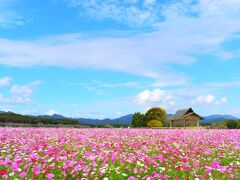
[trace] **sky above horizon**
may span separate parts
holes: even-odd
[[[150,107],[157,106],[164,107],[168,113],[173,113],[178,109],[191,107],[198,113],[202,115],[217,114],[230,114],[240,117],[240,13],[240,0],[234,0],[103,0],[0,0],[0,110],[11,111],[24,114],[60,114],[73,117],[104,118],[108,117],[113,118],[139,111],[144,112]]]

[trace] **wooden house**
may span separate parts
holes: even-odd
[[[204,119],[201,116],[194,112],[192,108],[188,108],[186,109],[182,109],[177,111],[174,116],[169,119],[170,127],[178,126],[182,126],[187,127],[185,126],[190,126],[194,125],[199,126],[199,123],[201,119]]]

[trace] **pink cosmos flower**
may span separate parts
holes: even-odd
[[[227,166],[220,166],[217,168],[219,168],[221,173],[225,173],[225,172],[227,168]]]
[[[20,175],[20,177],[25,178],[27,175],[27,173],[25,172],[21,172]]]
[[[96,159],[95,156],[89,156],[89,158],[88,159],[93,161],[94,160]]]
[[[36,175],[40,175],[38,174],[42,173],[38,170],[34,170],[34,174]]]
[[[214,168],[214,169],[218,168],[219,164],[220,164],[218,160],[214,159],[212,164],[212,168]]]
[[[47,173],[46,176],[49,180],[52,180],[55,176],[55,175],[51,173]]]
[[[117,161],[117,157],[116,156],[112,156],[111,159],[112,162],[116,162]]]
[[[166,160],[166,158],[162,155],[160,154],[156,159],[160,161],[161,162],[165,162]]]
[[[133,176],[131,176],[127,179],[130,180],[136,180],[138,179]]]
[[[206,150],[202,152],[204,153],[203,154],[207,155],[211,154],[211,151],[210,150]]]

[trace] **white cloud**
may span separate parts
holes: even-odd
[[[227,103],[228,100],[227,97],[222,97],[221,99],[216,101],[216,104],[219,105]]]
[[[5,87],[10,85],[11,83],[11,78],[9,77],[2,77],[4,78],[0,78],[0,87]]]
[[[151,33],[139,34],[132,36],[123,36],[120,32],[119,36],[112,36],[111,33],[102,38],[96,37],[90,38],[86,35],[80,34],[67,35],[44,38],[30,41],[17,41],[5,39],[0,39],[0,64],[12,66],[28,66],[41,65],[80,68],[82,67],[87,68],[111,70],[146,76],[161,80],[161,78],[166,77],[164,81],[168,80],[168,77],[182,81],[187,78],[182,74],[177,73],[172,73],[171,69],[166,68],[172,64],[190,64],[196,61],[195,55],[204,54],[214,54],[216,51],[231,35],[240,30],[240,22],[233,20],[224,20],[218,21],[215,19],[200,19],[189,18],[176,21],[169,21],[159,24],[158,30]],[[224,25],[221,21],[225,21]]]
[[[27,85],[23,86],[15,85],[11,87],[10,92],[12,95],[27,97],[32,95],[34,89],[42,83],[42,81],[35,81]]]
[[[155,89],[151,91],[150,90],[146,90],[139,93],[136,97],[136,102],[141,106],[145,107],[160,106],[167,108],[171,108],[175,107],[176,103],[174,97],[165,91],[160,89]]]
[[[42,82],[40,81],[35,81],[27,85],[22,86],[18,85],[15,85],[10,88],[9,96],[5,96],[1,94],[0,95],[0,104],[26,104],[32,102],[31,96],[34,91]]]
[[[240,6],[240,1],[238,0],[200,0],[199,3],[199,10],[202,16],[208,16],[206,17],[216,16],[214,17],[218,16],[220,17],[225,16],[223,17],[228,16],[233,17],[238,16],[239,18]]]
[[[196,99],[192,102],[195,104],[200,104],[198,105],[205,104],[213,104],[217,105],[224,104],[227,102],[227,98],[225,97],[221,97],[223,98],[218,99],[213,95],[210,94],[205,96],[200,96],[196,97]]]
[[[128,25],[133,27],[136,26],[148,25],[153,23],[159,19],[158,16],[162,16],[159,10],[165,5],[161,3],[156,3],[156,1],[154,0],[146,0],[142,1],[138,0],[123,0],[125,1],[119,0],[107,0],[103,1],[93,0],[69,0],[69,5],[79,9],[81,15],[85,15],[99,20],[108,19],[109,19],[122,23],[127,23]]]
[[[146,34],[145,36],[141,36],[125,38],[107,38],[85,39],[80,37],[70,42],[61,42],[57,39],[46,41],[40,40],[32,41],[34,42],[20,41],[0,40],[0,47],[1,45],[0,53],[3,54],[0,58],[0,64],[3,64],[13,66],[24,66],[43,65],[67,67],[87,67],[92,68],[112,70],[124,72],[157,78],[161,76],[162,73],[168,76],[174,76],[169,72],[159,69],[154,70],[156,65],[169,63],[173,62],[182,64],[192,62],[193,58],[181,54],[176,47],[168,48],[161,44],[161,39],[164,34],[154,35],[156,34]],[[158,38],[159,43],[155,42]],[[138,41],[142,41],[141,45]],[[159,52],[155,49],[161,50]]]
[[[26,97],[30,96],[33,92],[33,89],[30,87],[26,85],[27,86],[23,86],[15,85],[10,89],[10,93],[15,96],[21,96]]]
[[[20,96],[5,96],[1,94],[0,95],[0,104],[26,104],[31,102],[31,101],[30,97]]]
[[[178,72],[174,73],[169,67],[173,64],[180,64],[182,65],[194,63],[198,59],[196,57],[203,54],[219,56],[220,55],[225,58],[232,58],[239,55],[226,51],[222,47],[223,43],[232,38],[238,38],[234,35],[240,31],[240,22],[238,18],[231,16],[227,13],[220,17],[212,15],[205,16],[207,8],[201,8],[211,1],[201,1],[192,5],[187,1],[181,1],[177,3],[165,4],[151,0],[146,0],[142,5],[148,11],[154,14],[159,5],[164,6],[163,15],[166,19],[163,21],[158,20],[153,24],[154,28],[152,32],[146,33],[136,33],[135,31],[121,32],[112,32],[101,34],[66,34],[58,36],[46,37],[29,41],[19,40],[0,39],[0,64],[12,66],[28,66],[41,65],[80,68],[82,67],[87,68],[111,70],[141,75],[157,79],[155,86],[158,87],[165,86],[165,84],[182,84],[186,83],[188,79],[185,75]],[[106,16],[115,16],[114,12],[119,10],[114,8],[122,8],[128,6],[133,11],[139,11],[136,7],[140,7],[138,1],[115,1],[109,0],[105,1],[89,0],[72,0],[71,4],[76,7],[80,6],[90,13],[102,14],[105,6],[110,7],[110,12],[105,13]],[[167,10],[171,10],[173,7],[183,14],[172,17],[174,18],[166,18],[171,15],[164,14]],[[232,0],[226,6],[233,9],[238,5]],[[189,12],[198,14],[194,17],[188,16]],[[158,4],[152,10],[150,4]],[[120,10],[119,15],[125,16]],[[139,16],[134,17],[139,20]],[[190,7],[185,10],[184,7]],[[126,15],[126,19],[130,17]]]
[[[156,23],[162,22],[165,19],[176,19],[188,17],[192,15],[196,17],[205,17],[209,18],[214,17],[229,17],[233,18],[239,17],[240,5],[239,0],[197,0],[199,1],[191,0],[167,1],[145,0],[123,0],[125,1],[117,0],[107,0],[103,1],[93,0],[68,0],[70,6],[74,7],[78,9],[81,15],[83,15],[100,20],[109,19],[122,23],[127,24],[132,27],[152,26]]]
[[[0,39],[0,64],[11,66],[33,66],[37,65],[46,66],[54,66],[78,68],[86,68],[110,70],[140,75],[150,77],[156,80],[154,87],[159,87],[173,85],[179,85],[187,83],[188,77],[184,74],[174,71],[170,68],[172,64],[188,65],[193,63],[198,60],[197,55],[214,55],[219,56],[224,49],[222,46],[228,39],[235,37],[236,33],[240,32],[240,22],[237,13],[221,12],[225,14],[220,17],[206,12],[213,11],[208,6],[218,7],[218,9],[225,6],[234,11],[238,6],[236,0],[230,0],[223,4],[223,1],[214,1],[214,5],[211,5],[212,1],[206,1],[202,0],[198,3],[193,3],[189,1],[178,1],[178,3],[163,3],[159,1],[149,0],[142,1],[134,0],[117,1],[108,0],[104,1],[92,0],[70,0],[71,6],[83,8],[85,14],[100,16],[104,18],[118,18],[123,22],[131,22],[135,27],[135,24],[150,23],[153,27],[152,32],[139,34],[134,31],[124,32],[118,32],[99,34],[66,34],[59,36],[39,38],[31,41],[18,40]],[[231,52],[226,51],[224,57],[230,58],[233,57]],[[178,15],[169,14],[172,8]],[[197,13],[194,17],[189,15],[189,13]],[[142,21],[144,18],[143,22],[137,23],[132,21]]]
[[[215,102],[215,96],[214,96],[210,94],[209,95],[203,96],[198,96],[196,99],[196,103],[203,104],[211,104]]]

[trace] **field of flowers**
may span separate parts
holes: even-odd
[[[129,180],[142,179],[240,179],[240,130],[171,130],[149,129],[78,129],[36,128],[0,128],[0,179],[105,179],[129,179]]]

